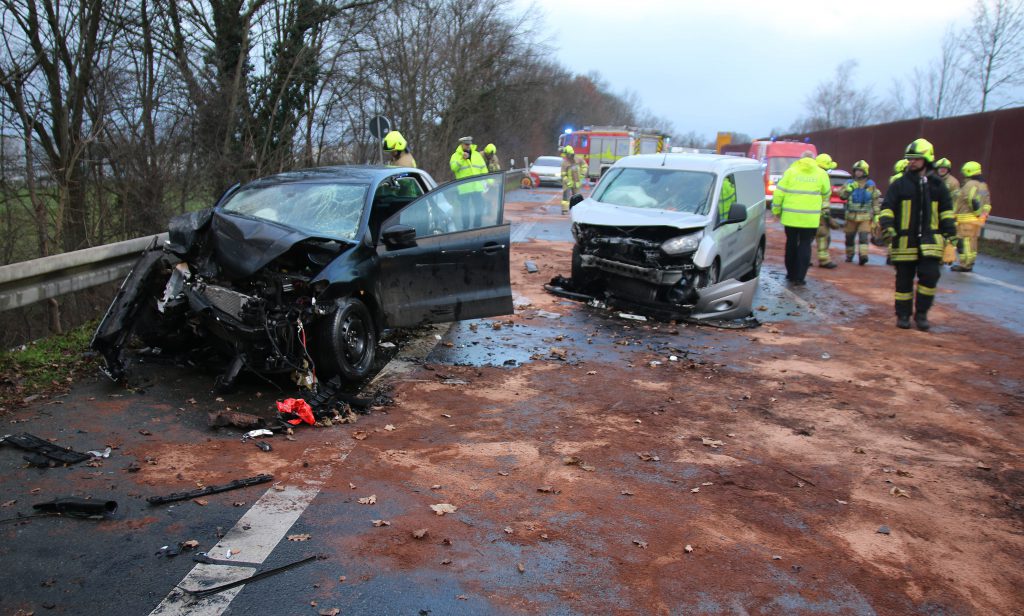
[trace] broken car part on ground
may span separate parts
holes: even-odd
[[[280,174],[229,189],[214,208],[179,216],[171,220],[168,243],[147,250],[123,283],[96,332],[91,346],[103,355],[108,375],[119,381],[129,368],[125,353],[134,336],[147,346],[173,352],[203,348],[224,357],[226,369],[217,381],[220,389],[231,389],[240,371],[293,374],[298,384],[311,388],[317,379],[363,380],[371,373],[379,337],[384,329],[508,314],[512,312],[509,266],[509,224],[501,224],[504,193],[501,174],[478,176],[437,187],[428,173],[414,169],[363,167],[331,167]]]

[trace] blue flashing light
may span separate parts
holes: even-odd
[[[565,134],[571,134],[573,131],[574,130],[570,127],[567,127],[564,131]]]

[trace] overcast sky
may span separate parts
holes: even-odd
[[[879,99],[888,99],[893,79],[905,77],[915,66],[923,67],[940,53],[940,39],[948,24],[970,22],[972,0],[930,0],[926,2],[859,0],[852,2],[794,2],[787,0],[542,0],[514,0],[524,10],[532,5],[543,19],[535,24],[556,51],[557,60],[577,74],[599,71],[615,92],[634,91],[652,112],[673,122],[679,135],[693,130],[710,138],[718,131],[740,131],[755,137],[766,136],[772,128],[787,128],[803,113],[805,96],[820,82],[832,77],[837,65],[850,58],[859,62],[854,78],[858,88],[870,86]]]

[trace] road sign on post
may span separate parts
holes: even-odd
[[[386,116],[378,115],[371,119],[369,125],[370,132],[377,140],[380,157],[380,161],[382,165],[384,164],[383,145],[382,141],[384,136],[391,130],[391,122]]]

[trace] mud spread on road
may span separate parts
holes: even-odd
[[[780,284],[781,232],[771,229],[758,329],[734,331],[631,319],[546,294],[542,283],[569,270],[571,245],[564,241],[524,241],[513,245],[514,316],[456,324],[423,363],[388,377],[395,403],[347,425],[297,430],[293,441],[277,437],[266,454],[228,430],[208,431],[205,412],[226,407],[269,416],[276,391],[253,379],[223,401],[206,392],[208,376],[172,366],[150,366],[151,390],[118,393],[98,381],[78,385],[62,408],[60,442],[77,448],[114,444],[117,461],[8,477],[4,489],[24,502],[31,488],[47,493],[68,488],[67,478],[81,478],[80,490],[121,495],[123,518],[95,528],[98,536],[125,541],[115,566],[136,569],[144,557],[148,575],[171,579],[147,597],[154,605],[192,564],[153,559],[149,546],[130,543],[140,532],[212,544],[217,527],[230,528],[263,488],[210,496],[208,505],[192,503],[159,509],[146,507],[142,497],[271,471],[283,486],[322,481],[319,494],[290,532],[311,534],[309,543],[281,542],[274,554],[281,563],[315,548],[331,559],[304,570],[301,584],[290,578],[246,588],[231,607],[297,613],[310,603],[342,606],[342,613],[591,614],[1014,614],[1024,605],[1024,476],[1021,469],[1024,395],[1019,336],[942,304],[942,282],[931,333],[896,330],[891,312],[892,271],[878,266],[814,270],[809,285],[794,296]],[[549,199],[509,204],[512,221],[548,224],[559,216],[554,192]],[[25,608],[46,560],[32,556],[11,596]],[[22,411],[23,429],[55,436],[48,416]],[[31,527],[17,523],[1,530],[8,558]],[[53,525],[54,536],[73,541],[79,526]],[[429,506],[444,503],[458,510],[439,516]],[[535,261],[540,272],[527,274],[523,261]],[[100,555],[82,560],[99,567]]]

